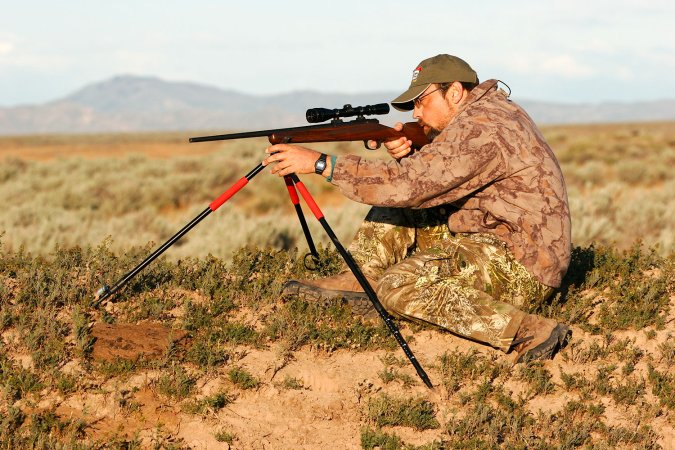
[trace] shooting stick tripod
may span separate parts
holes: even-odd
[[[304,185],[295,173],[284,177],[291,200],[296,210],[312,256],[315,260],[319,258],[299,202],[298,190],[314,215],[321,224],[372,303],[374,307],[416,370],[419,376],[428,388],[434,388],[426,373],[417,360],[395,324],[380,302],[364,275],[352,257],[340,242],[325,219],[322,212]],[[260,163],[251,171],[235,183],[215,200],[202,212],[140,263],[125,275],[111,287],[105,285],[97,291],[93,306],[97,307],[104,301],[115,293],[127,283],[136,275],[212,212],[220,207],[248,183],[252,178],[263,170],[264,166]]]

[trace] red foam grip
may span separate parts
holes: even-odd
[[[324,216],[320,209],[306,188],[302,182],[297,182],[296,185],[297,188],[310,209],[317,219],[318,220],[324,217]]]
[[[288,176],[284,177],[285,181],[292,203],[295,205],[299,204],[299,197],[293,183],[292,179]]]
[[[220,207],[224,203],[228,200],[235,194],[244,186],[250,181],[244,177],[239,180],[220,196],[212,202],[209,206],[212,211],[214,211]]]

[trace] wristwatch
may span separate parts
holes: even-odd
[[[327,163],[327,155],[322,153],[315,163],[314,167],[315,169],[315,173],[321,175],[324,171],[326,167]]]

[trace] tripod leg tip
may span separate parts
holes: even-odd
[[[111,291],[109,286],[108,285],[104,285],[97,291],[94,297],[93,306],[97,306],[109,295]]]

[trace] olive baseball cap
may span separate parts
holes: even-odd
[[[455,56],[445,54],[441,54],[424,60],[419,63],[413,72],[411,84],[407,90],[395,99],[391,101],[392,106],[399,111],[409,111],[414,109],[414,100],[418,97],[433,83],[442,83],[458,81],[462,82],[477,83],[478,78],[476,73],[467,62]]]

